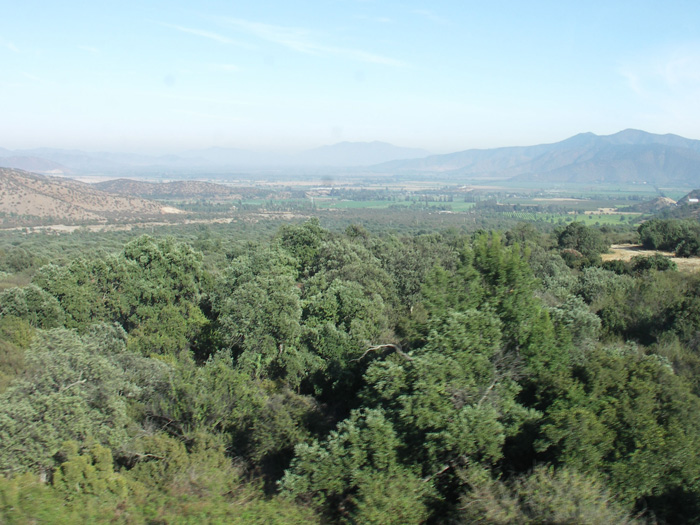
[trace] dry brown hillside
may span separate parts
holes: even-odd
[[[147,218],[182,212],[173,208],[165,207],[158,203],[140,198],[110,194],[99,190],[91,185],[64,178],[48,177],[16,169],[0,168],[0,202],[1,224],[7,225],[26,222],[31,223],[32,219],[53,220],[68,222],[87,222],[113,220],[127,220]]]

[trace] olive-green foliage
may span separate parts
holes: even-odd
[[[677,272],[644,272],[635,277],[615,275],[610,272],[606,275],[599,269],[597,274],[591,269],[591,275],[585,276],[582,290],[596,290],[591,307],[601,318],[605,330],[610,334],[621,335],[625,338],[648,344],[656,343],[664,333],[670,331],[678,335],[684,343],[693,346],[700,328],[700,305],[697,294],[700,289],[700,280],[697,275],[690,275]],[[609,286],[604,286],[605,281],[610,282]]]
[[[248,373],[234,367],[230,354],[221,352],[210,358],[202,367],[180,366],[174,375],[170,398],[161,398],[160,405],[153,410],[161,418],[156,422],[166,422],[166,429],[187,433],[202,432],[224,435],[229,447],[238,455],[258,463],[264,457],[292,449],[295,444],[308,437],[305,422],[315,416],[316,406],[312,398],[302,396],[286,388],[281,388],[272,381],[252,378]]]
[[[600,266],[606,270],[611,271],[619,275],[629,275],[633,273],[631,265],[629,262],[618,259],[606,261]],[[637,256],[637,257],[645,258],[641,256]]]
[[[188,450],[179,440],[156,434],[143,437],[133,444],[132,458],[137,464],[129,471],[114,472],[110,450],[95,445],[80,453],[74,443],[66,443],[61,452],[64,461],[56,472],[52,485],[41,483],[32,475],[22,475],[7,479],[0,476],[0,520],[4,523],[57,523],[61,524],[84,523],[232,523],[281,524],[314,523],[318,521],[311,510],[278,497],[266,499],[256,484],[244,484],[241,480],[241,472],[224,453],[222,446],[215,438],[199,435]]]
[[[592,311],[600,317],[603,328],[611,332],[621,332],[627,329],[629,322],[625,309],[627,299],[630,292],[635,286],[635,281],[630,275],[620,275],[612,271],[597,267],[584,268],[580,278],[580,286],[578,292],[585,302],[589,304]]]
[[[532,415],[514,401],[519,388],[510,376],[511,372],[500,348],[501,338],[499,321],[492,316],[472,310],[462,312],[455,312],[436,330],[431,331],[425,346],[414,351],[410,360],[397,356],[375,362],[368,368],[365,378],[367,386],[362,395],[365,406],[381,406],[391,419],[403,442],[407,447],[406,454],[414,463],[419,464],[426,475],[438,470],[461,457],[490,464],[501,458],[501,448],[506,437],[516,431],[518,423]]]
[[[402,445],[391,424],[380,410],[364,410],[355,412],[323,441],[298,445],[292,465],[281,482],[281,489],[290,495],[311,501],[331,517],[343,522],[356,523],[422,523],[428,516],[426,505],[433,495],[432,484],[418,478],[415,472],[401,465],[398,460],[398,450]]]
[[[233,351],[238,367],[257,378],[285,379],[295,386],[299,384],[304,376],[320,366],[320,361],[301,344],[301,293],[296,283],[297,273],[295,260],[280,249],[260,250],[236,259],[227,270],[217,289],[213,303],[218,320],[221,339],[228,348]]]
[[[645,248],[662,250],[677,251],[676,255],[683,257],[697,256],[700,252],[700,225],[697,220],[687,219],[652,219],[641,224],[638,229],[639,236],[642,243]]]
[[[257,248],[235,259],[226,271],[213,296],[213,308],[217,316],[220,338],[233,353],[237,367],[260,379],[282,379],[296,389],[305,382],[315,391],[326,397],[348,391],[361,375],[354,363],[367,347],[386,336],[391,337],[389,315],[397,301],[391,276],[381,266],[381,262],[359,242],[318,233],[314,222],[283,230],[280,243],[268,248]],[[297,243],[313,234],[313,250],[309,251]]]
[[[669,257],[664,256],[660,254],[656,254],[648,257],[640,256],[636,256],[631,259],[631,269],[633,272],[640,273],[652,270],[660,271],[677,270],[677,265],[675,261]]]
[[[564,327],[570,336],[572,345],[572,351],[577,355],[574,359],[575,363],[580,363],[585,353],[597,344],[601,330],[601,321],[599,317],[590,311],[589,307],[580,297],[572,295],[564,302],[559,305],[549,309],[550,315],[555,325]]]
[[[637,275],[651,271],[675,271],[678,269],[675,261],[671,258],[658,253],[651,256],[644,256],[640,255],[633,257],[630,261],[616,260],[607,261],[602,264],[602,268],[613,272],[619,275]]]
[[[634,280],[628,276],[620,275],[614,272],[597,267],[583,269],[580,279],[580,286],[577,293],[588,303],[592,305],[594,309],[598,303],[605,302],[609,296],[619,300],[620,294],[623,294],[634,286]]]
[[[323,240],[328,236],[328,232],[321,228],[318,219],[314,218],[301,225],[295,226],[283,226],[279,231],[278,235],[282,246],[294,257],[298,264],[297,269],[303,272],[309,272]]]
[[[25,361],[24,354],[35,334],[35,329],[31,327],[27,321],[13,316],[2,316],[0,319],[0,393],[4,392],[15,377],[19,376],[25,368]]]
[[[556,524],[571,523],[591,525],[606,524],[625,524],[644,523],[632,517],[628,508],[618,502],[604,484],[594,476],[582,474],[574,470],[566,468],[555,469],[551,467],[540,466],[535,468],[532,472],[513,479],[506,483],[493,480],[485,473],[473,473],[469,479],[471,490],[463,496],[460,506],[460,522],[465,524],[478,523],[501,524]]]
[[[583,472],[603,474],[609,478],[610,487],[628,501],[654,494],[660,494],[681,488],[695,490],[695,498],[700,497],[699,487],[700,464],[694,452],[700,444],[700,399],[693,395],[685,382],[675,375],[667,364],[653,356],[639,355],[634,348],[620,349],[611,348],[590,353],[586,362],[574,371],[576,380],[567,393],[554,401],[547,411],[545,423],[542,428],[542,439],[536,447],[558,462]]]
[[[32,284],[23,288],[11,288],[0,293],[0,317],[12,316],[26,320],[33,327],[46,329],[59,327],[64,324],[65,316],[64,312],[56,298]]]
[[[245,485],[242,480],[243,472],[226,454],[223,441],[215,435],[195,432],[188,447],[180,440],[160,433],[142,437],[133,443],[132,453],[136,460],[136,465],[123,475],[131,486],[130,509],[146,523],[160,522],[171,523],[228,523],[289,524],[318,522],[311,511],[279,498],[265,499],[256,484]]]
[[[100,516],[104,517],[103,510],[88,506],[81,500],[80,508],[76,508],[66,502],[64,494],[41,481],[35,475],[26,473],[9,478],[0,475],[0,520],[4,523],[22,525],[29,523],[45,523],[66,524],[86,522],[97,523]]]
[[[382,267],[390,276],[393,282],[393,286],[400,300],[400,304],[392,306],[398,309],[410,309],[419,299],[422,286],[429,271],[436,265],[447,268],[453,267],[456,262],[456,252],[445,237],[437,234],[424,234],[419,236],[401,237],[392,236],[388,238],[369,237],[361,239],[363,243],[379,261]]]
[[[605,239],[599,230],[588,226],[580,222],[572,222],[557,232],[557,241],[562,255],[570,266],[575,267],[581,267],[600,263],[600,254],[606,252],[609,248],[609,244]]]
[[[575,273],[567,265],[560,255],[548,252],[539,247],[534,247],[530,255],[529,264],[534,277],[540,280],[542,288],[546,294],[553,297],[555,302],[565,301],[578,288],[578,279]]]
[[[64,492],[66,499],[72,499],[82,494],[90,494],[104,499],[109,497],[118,501],[127,498],[128,486],[123,477],[114,472],[113,465],[113,458],[110,450],[98,444],[93,445],[81,455],[77,442],[66,442],[59,454],[64,460],[54,473],[52,484],[59,491]]]
[[[348,281],[338,278],[329,282],[324,275],[317,275],[305,283],[302,301],[303,308],[302,341],[311,352],[320,359],[319,370],[310,381],[316,391],[325,398],[347,395],[361,376],[359,359],[366,348],[375,342],[384,340],[392,335],[387,333],[389,325],[388,308],[380,294],[368,292],[358,281]]]
[[[367,297],[373,299],[380,299],[387,307],[396,305],[397,301],[393,278],[382,267],[381,261],[376,257],[363,245],[358,242],[352,242],[345,238],[333,238],[320,245],[318,254],[314,260],[313,274],[317,275],[329,284],[337,280],[357,283]]]
[[[202,254],[171,238],[138,237],[110,255],[78,250],[72,236],[63,255],[48,258],[46,249],[30,250],[55,263],[39,269],[31,286],[17,280],[0,298],[0,465],[6,477],[0,479],[0,522],[120,522],[383,523],[463,522],[584,523],[630,522],[631,507],[665,523],[691,522],[700,510],[700,465],[696,458],[700,435],[700,277],[666,270],[666,259],[656,257],[613,268],[590,267],[603,245],[599,231],[572,225],[548,237],[521,225],[505,234],[482,231],[468,237],[456,230],[412,236],[372,235],[359,226],[334,234],[313,221],[285,226],[268,241],[245,242],[242,225],[177,233],[208,252]],[[281,497],[270,494],[280,479]],[[36,484],[39,475],[54,484]]]
[[[675,253],[677,257],[685,257],[683,258],[694,257],[700,255],[700,231],[698,234],[691,237],[683,240],[678,244],[676,248]]]
[[[521,245],[530,244],[541,244],[545,242],[541,233],[532,223],[521,222],[506,232],[506,240],[508,245],[517,244]]]
[[[40,268],[33,281],[56,298],[66,313],[66,327],[82,330],[96,321],[117,322],[132,336],[131,345],[146,355],[157,354],[176,354],[189,348],[189,344],[207,323],[199,308],[202,282],[205,278],[202,266],[202,255],[183,243],[176,242],[171,238],[156,240],[148,236],[141,236],[125,245],[122,253],[101,258],[77,258],[65,267],[50,265]]]
[[[118,450],[127,438],[130,419],[127,410],[128,400],[138,401],[153,395],[163,368],[142,359],[136,359],[126,352],[124,343],[125,335],[120,329],[99,324],[81,337],[62,328],[37,334],[26,355],[26,370],[21,379],[16,379],[0,397],[0,439],[4,445],[0,449],[0,468],[3,472],[50,471],[54,464],[53,456],[58,452],[65,441],[72,440],[82,443],[91,440]]]
[[[192,303],[186,302],[178,307],[167,303],[161,307],[153,308],[129,334],[129,348],[145,356],[162,354],[175,356],[190,349],[191,345],[195,343],[208,321],[198,306]]]
[[[18,246],[14,246],[6,252],[2,254],[2,258],[0,260],[0,269],[12,272],[20,272],[29,269],[36,262],[36,258],[31,255],[25,248]]]

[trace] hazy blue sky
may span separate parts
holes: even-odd
[[[219,146],[290,151],[343,141],[384,141],[441,152],[473,148],[554,142],[584,130],[606,135],[628,127],[700,138],[700,2],[692,1],[441,1],[346,0],[306,1],[62,1],[3,0],[0,9],[0,148],[21,148],[41,146],[140,151]]]

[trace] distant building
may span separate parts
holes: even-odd
[[[700,199],[696,198],[689,198],[688,201],[689,204],[697,204],[699,201],[700,203]]]

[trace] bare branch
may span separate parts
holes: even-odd
[[[422,479],[423,484],[424,483],[428,482],[437,477],[448,471],[453,466],[448,464],[444,466],[441,470],[433,474]]]
[[[497,377],[495,377],[491,384],[489,386],[485,391],[481,398],[477,404],[477,407],[480,407],[483,402],[487,397],[490,391],[496,386],[497,382]]]
[[[132,454],[137,460],[148,459],[156,459],[163,460],[167,458],[164,456],[160,456],[153,454],[148,454],[132,453]]]
[[[79,384],[83,384],[86,383],[86,379],[80,379],[66,386],[62,386],[59,390],[59,392],[62,392],[69,389],[70,388]],[[82,372],[81,375],[82,377]]]
[[[351,360],[351,362],[361,361],[369,352],[377,351],[382,349],[389,348],[393,349],[395,352],[404,358],[409,361],[413,361],[412,357],[403,352],[399,345],[395,344],[382,344],[380,345],[372,346],[367,349],[359,358]]]

